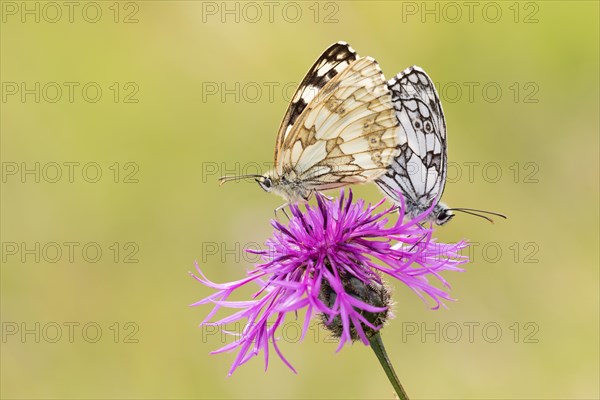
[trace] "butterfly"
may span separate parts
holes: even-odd
[[[315,191],[320,191],[357,183],[371,182],[385,173],[390,165],[400,153],[400,125],[393,102],[391,90],[377,62],[372,57],[360,57],[346,42],[339,42],[330,46],[317,60],[308,72],[295,93],[281,123],[276,141],[273,169],[264,175],[227,176],[220,178],[221,183],[244,178],[254,178],[264,191],[279,194],[289,203],[308,200]]]
[[[382,191],[396,204],[402,204],[401,195],[404,199],[407,217],[413,218],[433,208],[427,220],[441,226],[454,217],[454,210],[478,216],[493,222],[490,218],[477,213],[490,214],[507,218],[503,215],[487,211],[463,208],[450,208],[440,200],[444,191],[447,172],[447,153],[446,122],[439,97],[432,81],[422,68],[414,66],[401,72],[388,81],[387,85],[392,93],[392,99],[397,118],[401,127],[399,139],[400,154],[395,158],[385,174],[375,181]]]

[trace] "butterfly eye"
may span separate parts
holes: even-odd
[[[446,223],[452,218],[454,217],[454,214],[449,210],[444,209],[438,213],[436,220],[436,224],[441,226],[442,225]]]
[[[256,179],[257,183],[258,182],[262,189],[268,192],[271,190],[272,186],[272,180],[268,177],[263,177],[260,179]]]

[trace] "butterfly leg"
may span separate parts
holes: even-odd
[[[312,195],[317,191],[314,189],[312,189],[306,194],[302,196],[304,201],[307,202],[311,199]]]
[[[276,219],[279,219],[277,212],[280,211],[282,211],[285,216],[286,216],[289,221],[290,219],[290,218],[285,209],[285,207],[289,205],[290,204],[286,203],[274,209],[274,212]]]
[[[323,195],[327,200],[332,201],[334,200],[334,197],[325,195]]]
[[[310,191],[307,196],[303,197],[305,201],[309,201],[313,194],[317,193],[317,191],[318,190],[314,189]],[[325,195],[326,194],[320,193],[323,197],[324,197],[329,201],[333,201],[334,199],[334,197]]]
[[[427,233],[424,233],[422,237],[408,250],[411,251],[427,237]],[[424,229],[428,229],[422,224],[424,223],[419,223],[419,225]]]

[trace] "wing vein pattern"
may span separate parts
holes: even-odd
[[[396,115],[401,131],[399,140],[400,152],[384,175],[375,181],[380,187],[395,203],[400,203],[399,192],[405,197],[409,209],[415,214],[424,211],[434,203],[438,203],[443,193],[446,177],[447,157],[446,125],[441,104],[433,83],[421,68],[414,66],[407,69],[388,81],[388,86],[391,92]]]

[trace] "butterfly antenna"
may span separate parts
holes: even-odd
[[[456,211],[461,212],[479,217],[484,219],[490,222],[490,223],[494,223],[494,220],[486,215],[481,215],[484,214],[492,215],[506,219],[508,218],[506,216],[502,214],[489,211],[475,209],[465,208],[453,208],[448,210],[452,211]]]
[[[224,176],[219,178],[219,184],[221,185],[227,182],[232,181],[236,181],[244,179],[259,178],[263,178],[263,176],[261,175],[256,174],[252,174],[250,175],[230,176]]]

